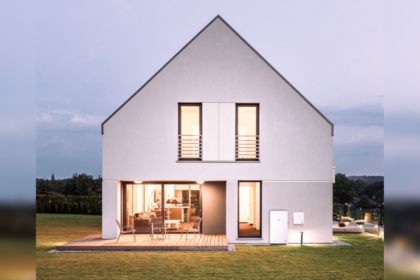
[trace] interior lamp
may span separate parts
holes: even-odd
[[[169,198],[166,202],[166,204],[182,204],[176,199],[178,198],[173,197],[175,198]]]
[[[202,180],[195,181],[199,184],[203,184],[205,182],[203,180]]]

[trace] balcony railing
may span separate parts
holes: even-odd
[[[202,135],[178,135],[178,159],[183,160],[201,160],[202,158]]]
[[[259,160],[260,140],[260,136],[258,135],[236,135],[236,160]]]

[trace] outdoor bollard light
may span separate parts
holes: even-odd
[[[301,234],[301,247],[303,244],[303,231],[298,232]]]

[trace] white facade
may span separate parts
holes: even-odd
[[[305,225],[295,225],[289,222],[289,242],[300,242],[299,230],[305,232],[305,242],[332,242],[333,129],[333,125],[286,81],[219,17],[213,21],[103,124],[103,238],[114,238],[118,235],[115,220],[120,216],[121,202],[119,191],[121,181],[196,181],[226,181],[226,232],[229,243],[269,243],[269,210],[288,210],[290,216],[295,212],[305,212]],[[178,103],[202,103],[202,115],[203,155],[201,162],[179,162],[177,157]],[[261,238],[252,240],[237,240],[238,206],[238,181],[253,180],[262,182],[262,219]],[[251,162],[235,162],[235,146],[236,106],[239,102],[259,104],[260,161]]]

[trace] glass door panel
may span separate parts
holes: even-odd
[[[239,182],[238,195],[239,208],[238,219],[238,237],[261,237],[261,187],[259,182]]]
[[[259,158],[259,142],[258,111],[258,105],[237,105],[237,109],[236,148],[236,160],[255,160]]]
[[[165,194],[165,223],[167,227],[168,233],[181,232],[181,226],[188,226],[185,224],[193,224],[195,219],[201,217],[200,208],[200,185],[196,184],[188,185],[189,184],[169,185],[169,184],[164,186]]]

